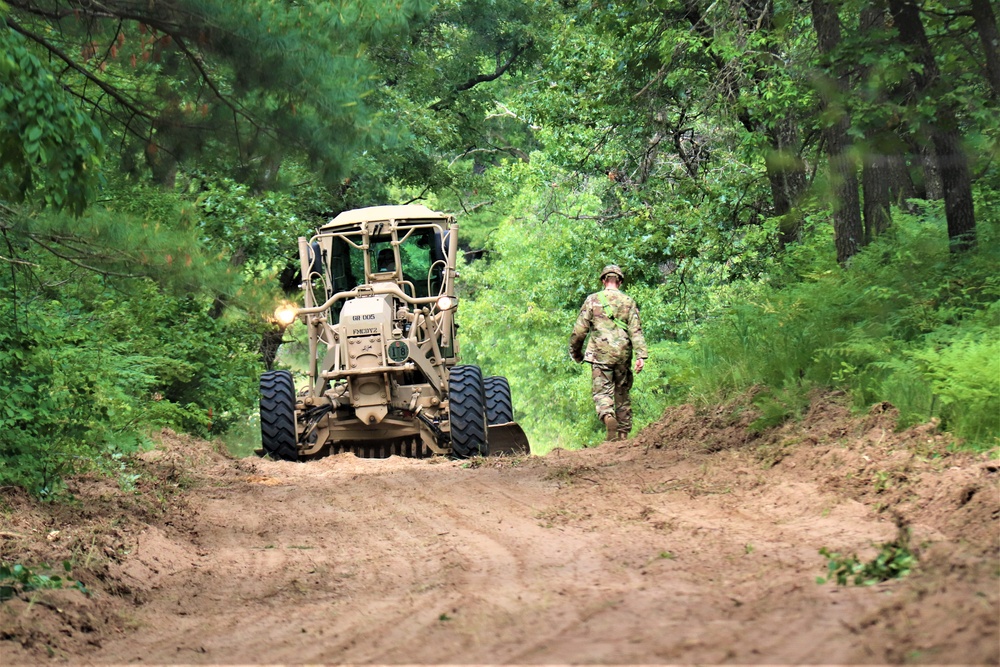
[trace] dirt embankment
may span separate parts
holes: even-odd
[[[892,408],[877,405],[867,417],[852,418],[835,397],[817,400],[803,421],[753,436],[746,427],[754,415],[734,404],[706,412],[680,406],[630,441],[540,457],[469,461],[361,460],[346,454],[306,464],[230,459],[203,442],[165,432],[160,449],[142,456],[143,476],[134,492],[92,477],[73,480],[74,504],[41,506],[8,489],[0,499],[0,560],[28,564],[69,561],[92,595],[66,590],[23,594],[0,605],[0,662],[167,663],[874,663],[907,662],[998,664],[1000,657],[1000,466],[982,456],[948,453],[945,438],[927,426],[896,433]],[[908,577],[865,587],[815,583],[827,567],[819,548],[874,559],[880,544],[897,539],[904,526],[919,562]]]

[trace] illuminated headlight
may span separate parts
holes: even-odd
[[[457,298],[449,296],[442,296],[437,300],[436,305],[439,311],[447,311],[452,309],[457,306]]]
[[[297,310],[294,305],[285,303],[278,307],[275,311],[274,316],[278,323],[286,327],[293,323],[296,318]]]

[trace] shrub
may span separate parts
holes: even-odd
[[[981,234],[981,249],[964,257],[953,257],[948,250],[943,218],[930,206],[924,217],[899,215],[891,232],[862,251],[846,270],[808,249],[793,249],[767,282],[736,285],[725,289],[729,299],[698,328],[689,342],[678,346],[679,379],[701,400],[716,400],[754,385],[770,387],[773,392],[804,393],[809,386],[836,387],[849,390],[858,409],[886,399],[900,409],[902,426],[938,416],[944,426],[976,447],[995,446],[1000,435],[1000,342],[997,335],[1000,318],[1000,281],[995,272],[999,252],[988,225]],[[826,240],[822,234],[805,240],[805,247]],[[803,257],[814,258],[811,266],[796,263]]]

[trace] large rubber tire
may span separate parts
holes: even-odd
[[[459,365],[451,368],[449,374],[449,390],[450,420],[452,451],[454,455],[460,458],[467,458],[475,456],[487,456],[489,452],[487,437],[486,408],[483,377],[479,367],[470,365]]]
[[[277,459],[293,461],[298,460],[295,420],[295,391],[292,376],[289,371],[272,371],[262,374],[260,381],[260,413],[262,445],[265,454]]]
[[[509,423],[514,421],[514,417],[510,387],[506,378],[501,376],[489,376],[484,379],[487,421],[490,426]]]

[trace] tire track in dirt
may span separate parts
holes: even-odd
[[[205,442],[164,431],[161,448],[141,455],[145,493],[126,495],[100,476],[73,481],[80,506],[40,505],[19,494],[5,493],[11,525],[0,545],[8,562],[57,562],[71,557],[93,596],[73,590],[46,591],[0,605],[0,664],[45,662],[48,656],[82,664],[480,663],[484,664],[877,663],[1000,664],[1000,529],[1000,468],[990,456],[954,452],[931,424],[896,432],[885,408],[853,419],[840,403],[820,399],[804,418],[750,442],[748,413],[734,423],[733,410],[678,406],[632,440],[575,452],[555,451],[544,457],[478,460],[359,460],[347,454],[302,464],[227,458]],[[821,546],[870,561],[881,543],[897,537],[897,522],[912,529],[911,547],[920,560],[910,576],[868,588],[814,583],[826,570]]]
[[[197,637],[195,652],[204,650],[205,662],[236,651],[257,661],[278,662],[292,650],[298,658],[322,660],[321,653],[349,653],[354,646],[377,647],[401,627],[409,612],[400,609],[401,600],[391,595],[431,597],[443,553],[425,521],[412,528],[416,513],[408,510],[406,501],[394,507],[390,489],[369,471],[350,479],[333,478],[321,463],[309,466],[275,463],[260,463],[271,485],[247,485],[241,498],[232,497],[220,504],[211,499],[201,505],[199,525],[217,528],[199,531],[196,541],[212,560],[227,566],[221,581],[210,572],[192,576],[188,587],[217,592],[209,597],[224,602],[232,580],[242,589],[258,590],[255,595],[227,600],[231,604],[201,605],[202,616],[221,619],[214,637],[198,636],[199,621],[184,623],[160,639],[153,648],[155,660],[162,661],[174,647]],[[239,525],[221,525],[212,516],[233,517],[233,501],[243,504],[246,515],[262,514],[250,522],[264,527],[256,532]],[[322,651],[312,656],[318,637],[322,637]],[[362,594],[366,603],[358,607],[353,600]],[[419,582],[423,591],[414,591],[414,582]]]
[[[92,662],[395,663],[477,662],[500,663],[722,661],[766,656],[769,661],[798,662],[820,653],[830,662],[847,655],[850,645],[843,619],[859,616],[874,603],[864,592],[817,587],[812,581],[822,564],[815,551],[835,539],[854,545],[885,537],[888,526],[865,517],[864,508],[827,497],[808,484],[715,493],[690,487],[651,494],[647,471],[633,460],[595,467],[583,452],[566,464],[557,458],[532,460],[520,467],[465,469],[458,463],[403,460],[367,461],[344,455],[306,464],[256,462],[256,474],[194,492],[191,542],[199,555],[191,567],[161,582],[151,601],[137,612],[138,633],[89,657]]]
[[[769,658],[784,662],[811,653],[824,630],[811,617],[798,624],[782,590],[781,607],[786,618],[768,628],[758,622],[761,582],[773,582],[765,590],[785,588],[799,592],[803,581],[810,585],[814,574],[803,570],[803,564],[814,565],[816,548],[801,534],[766,536],[773,531],[769,518],[738,518],[719,501],[722,495],[691,498],[679,493],[645,494],[634,469],[624,475],[608,474],[610,489],[566,491],[563,506],[590,503],[590,515],[609,517],[616,530],[596,520],[592,529],[604,535],[619,533],[618,545],[605,545],[605,571],[630,574],[612,579],[606,608],[584,618],[555,642],[558,650],[527,650],[521,657],[525,660],[594,660],[647,662],[651,660],[718,662],[736,657],[741,648],[748,658],[762,650],[761,636],[772,636],[783,652],[771,652]],[[656,554],[669,551],[673,558],[656,558]],[[566,646],[576,647],[574,653],[566,657]],[[618,637],[613,643],[593,639]],[[746,552],[752,543],[756,557]]]

